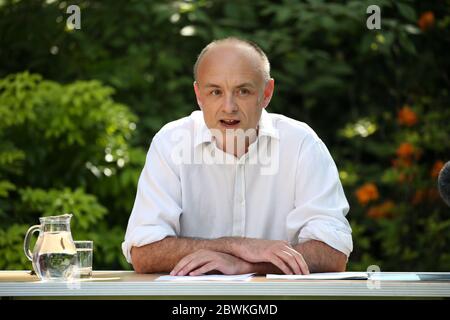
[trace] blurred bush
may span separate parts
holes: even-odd
[[[450,212],[436,194],[436,172],[450,157],[449,73],[450,67],[450,1],[376,0],[325,1],[321,0],[191,1],[70,1],[81,8],[81,30],[72,30],[65,25],[67,1],[3,0],[0,4],[0,76],[3,80],[0,114],[1,149],[0,160],[1,233],[9,232],[6,241],[21,241],[22,225],[35,223],[38,216],[57,208],[67,209],[70,202],[80,213],[79,231],[85,230],[98,240],[104,253],[95,258],[98,266],[112,268],[124,266],[119,247],[134,198],[137,178],[152,136],[164,123],[187,115],[196,108],[192,85],[192,68],[197,55],[204,45],[213,39],[232,35],[252,39],[268,53],[277,89],[269,109],[306,122],[314,128],[329,147],[340,170],[340,175],[351,205],[349,219],[353,227],[355,248],[349,262],[349,269],[364,270],[371,264],[378,264],[382,270],[449,270]],[[366,29],[367,7],[374,4],[381,6],[381,30]],[[139,120],[134,134],[125,129],[137,120],[123,107],[118,107],[124,115],[108,109],[120,103],[127,105]],[[10,251],[4,267],[18,267],[21,253]],[[74,200],[55,207],[52,197]],[[56,82],[37,80],[35,73]],[[0,248],[12,248],[10,244],[0,242]],[[88,222],[88,211],[93,211],[93,221]],[[25,78],[26,86],[13,85]],[[23,211],[25,205],[35,211]],[[103,106],[105,98],[111,106]]]
[[[140,150],[135,150],[129,145],[135,126],[136,118],[126,106],[115,102],[111,97],[114,89],[102,85],[97,81],[78,81],[64,85],[44,80],[40,76],[25,72],[10,75],[0,80],[0,256],[0,269],[29,265],[24,258],[22,246],[24,233],[29,225],[38,223],[38,216],[58,215],[68,212],[75,214],[72,224],[74,239],[95,239],[98,266],[125,267],[126,263],[117,249],[109,249],[119,247],[124,235],[114,223],[114,214],[107,215],[108,209],[99,202],[118,195],[113,186],[119,184],[122,189],[134,190],[144,155]],[[127,209],[132,203],[133,196],[131,192],[122,196],[118,204],[126,202]],[[137,153],[134,170],[129,158],[132,152]],[[103,180],[109,180],[110,188],[105,188]],[[133,176],[124,182],[123,176]],[[103,192],[96,192],[101,187]]]

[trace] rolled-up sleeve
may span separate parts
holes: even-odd
[[[299,152],[299,160],[296,175],[295,208],[287,215],[287,230],[289,238],[300,243],[310,240],[316,240],[321,241],[343,253],[348,257],[353,250],[352,233],[350,225],[346,218],[349,208],[335,163],[324,143],[319,138],[311,138],[303,143]]]
[[[122,250],[128,262],[132,264],[131,257],[131,249],[133,246],[138,247],[161,240],[168,236],[175,236],[179,234],[180,228],[179,219],[182,211],[181,206],[181,187],[179,175],[177,168],[171,160],[167,148],[162,140],[155,136],[148,151],[145,165],[139,179],[137,192],[132,212],[129,219],[124,241],[122,244]]]

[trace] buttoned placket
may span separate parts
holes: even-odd
[[[249,148],[247,153],[239,159],[219,149],[214,142],[210,145],[213,148],[209,151],[213,154],[218,152],[225,161],[234,167],[235,175],[234,185],[232,221],[232,236],[241,237],[245,237],[246,221],[246,185],[245,172],[248,162],[257,161],[258,153],[258,149],[259,137]]]
[[[211,143],[210,146],[210,151],[209,151],[213,158],[216,156],[220,159],[226,161],[224,162],[233,167],[235,175],[234,184],[233,204],[232,221],[232,236],[241,237],[245,235],[245,188],[245,163],[248,153],[240,158],[242,159],[237,159],[233,156],[219,149],[215,143]]]
[[[233,236],[243,237],[245,236],[246,220],[246,186],[245,171],[250,158],[257,156],[256,151],[257,153],[258,139],[255,143],[250,146],[248,152],[236,161],[235,168],[235,175],[234,198],[233,221],[233,227],[232,232]]]
[[[244,155],[235,165],[235,175],[234,198],[233,221],[233,228],[232,232],[233,236],[241,237],[245,236],[246,205],[245,200],[246,200],[245,193],[245,157],[248,155]]]

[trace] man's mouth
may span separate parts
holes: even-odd
[[[232,128],[238,126],[240,122],[240,120],[228,119],[222,119],[224,120],[220,120],[220,123],[224,126],[230,128]]]

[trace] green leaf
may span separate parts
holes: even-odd
[[[417,20],[417,16],[415,11],[414,8],[407,4],[402,3],[400,2],[396,2],[396,5],[398,9],[400,14],[405,18],[411,22],[416,22]]]

